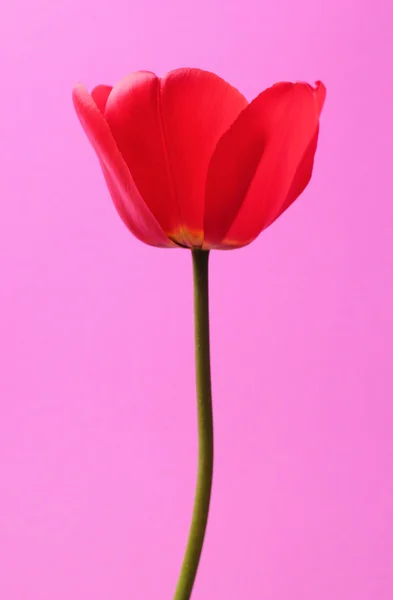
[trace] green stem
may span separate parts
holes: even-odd
[[[213,423],[210,366],[209,315],[208,280],[208,251],[192,250],[194,287],[195,356],[198,423],[198,466],[196,490],[192,520],[187,546],[179,579],[175,593],[174,600],[190,600],[202,550],[207,524],[212,484],[213,466]]]

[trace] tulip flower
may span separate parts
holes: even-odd
[[[280,82],[265,90],[249,103],[240,92],[215,74],[197,69],[181,68],[160,77],[145,71],[128,75],[114,86],[98,85],[90,94],[81,83],[73,89],[73,101],[79,119],[96,153],[113,202],[123,222],[139,240],[149,245],[166,248],[186,248],[192,250],[194,277],[195,343],[198,411],[199,457],[195,504],[188,544],[174,600],[188,600],[191,595],[202,549],[209,509],[213,468],[213,427],[210,372],[208,285],[208,251],[235,249],[248,245],[295,201],[310,181],[318,139],[320,115],[327,91],[321,81],[315,84]]]

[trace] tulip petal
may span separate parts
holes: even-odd
[[[173,246],[144,202],[135,184],[114,140],[108,125],[92,97],[81,83],[73,89],[73,102],[80,121],[98,157],[114,203],[122,219],[130,230],[138,239],[150,245],[164,247]]]
[[[295,174],[289,191],[285,201],[281,208],[278,217],[297,199],[307,186],[311,178],[314,164],[314,158],[317,147],[319,132],[319,125],[307,148]]]
[[[246,100],[238,91],[216,75],[197,69],[178,69],[159,79],[153,73],[142,72],[131,74],[116,85],[109,96],[105,111],[105,116],[120,150],[145,201],[168,236],[186,246],[200,246],[203,241],[203,217],[207,169],[210,159],[219,139],[247,104]]]
[[[316,151],[319,131],[319,127],[318,127],[299,165],[294,178],[292,182],[290,190],[284,203],[280,210],[279,216],[289,207],[304,190],[308,184],[311,178],[313,167],[315,151]],[[237,232],[236,231],[219,243],[209,244],[206,240],[203,246],[206,250],[214,249],[225,250],[235,249],[246,245]]]
[[[104,115],[106,105],[109,95],[112,90],[112,86],[104,85],[98,85],[92,90],[91,95],[100,112]]]
[[[316,143],[312,144],[317,131],[325,90],[324,85],[318,82],[316,90],[307,84],[279,83],[264,91],[245,108],[219,142],[210,162],[206,188],[205,235],[206,247],[238,247],[251,242],[266,227],[278,217],[286,203],[294,200],[308,182],[306,171],[315,151]],[[307,164],[301,169],[303,158]]]

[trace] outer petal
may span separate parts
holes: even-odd
[[[324,86],[318,82],[316,90],[307,84],[278,83],[260,94],[239,116],[218,144],[209,166],[206,193],[205,232],[206,247],[237,247],[249,243],[282,212],[284,206],[289,204],[306,185],[311,174],[309,157],[313,158],[316,145],[316,134],[325,91]]]
[[[92,90],[91,95],[100,112],[104,115],[106,105],[109,95],[112,90],[112,86],[104,85],[101,84],[97,86]]]
[[[160,80],[153,73],[141,72],[130,75],[117,84],[109,96],[105,111],[105,117],[137,185],[146,202],[166,233],[181,244],[190,246],[201,245],[203,240],[203,218],[206,176],[210,158],[219,139],[247,104],[245,98],[234,88],[214,74],[196,69],[179,69],[168,74]]]
[[[115,205],[122,219],[135,236],[142,241],[150,245],[166,247],[173,245],[167,237],[144,202],[118,149],[111,133],[108,125],[94,101],[86,89],[82,84],[78,84],[73,91],[73,99],[75,108],[80,121],[99,159]]]
[[[290,189],[277,217],[281,215],[298,197],[304,190],[308,184],[311,178],[313,169],[315,152],[316,152],[317,145],[319,134],[319,125],[307,148],[299,165],[292,182]]]

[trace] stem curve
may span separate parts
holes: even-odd
[[[192,253],[193,267],[194,294],[195,361],[196,367],[197,414],[198,422],[198,465],[196,491],[191,525],[185,554],[175,594],[174,600],[189,600],[191,596],[203,547],[209,512],[213,472],[213,424],[210,355],[209,306],[208,271],[209,251],[194,249]]]

